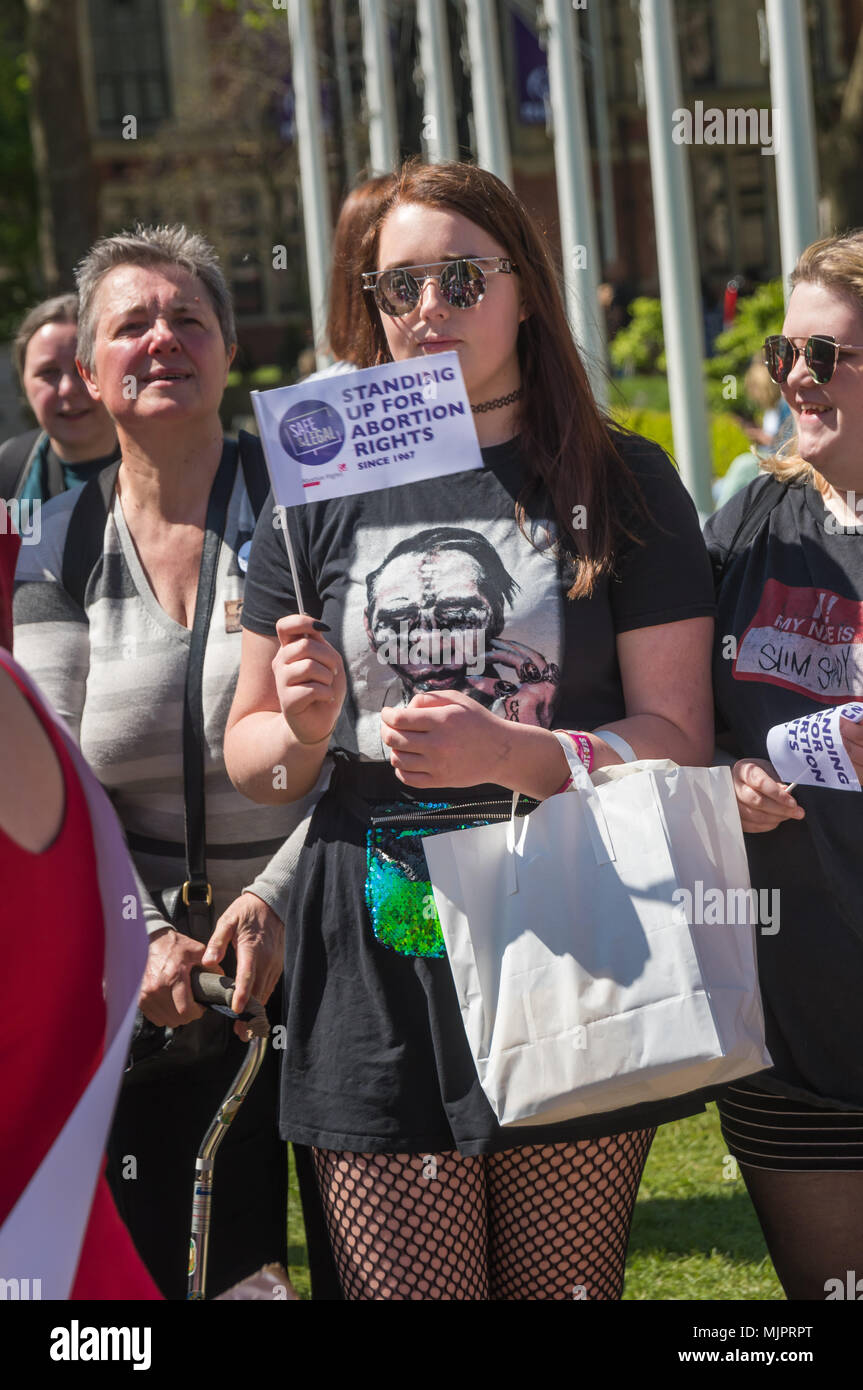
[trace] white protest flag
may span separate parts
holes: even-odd
[[[482,460],[456,351],[407,360],[304,382],[300,385],[250,393],[277,505],[284,507],[396,486],[482,467]]]
[[[771,728],[766,739],[768,755],[781,780],[786,783],[817,786],[861,792],[861,785],[844,745],[839,725],[841,716],[855,723],[863,722],[863,703],[849,703],[819,711]]]

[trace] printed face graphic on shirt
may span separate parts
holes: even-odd
[[[505,719],[549,727],[560,679],[561,593],[556,564],[549,550],[537,549],[507,522],[477,521],[460,526],[361,528],[355,536],[355,552],[350,563],[352,598],[346,610],[343,637],[351,682],[357,697],[359,745],[370,756],[379,756],[379,711],[384,705],[407,704],[416,693],[457,691],[469,695]],[[364,634],[365,655],[356,648],[357,619]],[[365,714],[368,700],[375,709],[374,734]],[[354,605],[360,583],[364,601],[359,614]]]
[[[766,584],[756,613],[740,641],[734,672],[736,680],[763,681],[803,693],[827,705],[858,698],[863,694],[863,605],[826,589],[788,586],[771,579]]]
[[[503,630],[505,605],[510,605],[518,587],[486,540],[477,533],[458,528],[436,526],[394,546],[378,569],[366,577],[368,604],[364,616],[366,631],[375,654],[400,675],[408,699],[418,691],[459,690],[473,694],[469,681],[483,675],[491,643]]]

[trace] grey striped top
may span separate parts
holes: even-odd
[[[183,700],[191,632],[172,619],[157,601],[145,575],[117,496],[107,519],[102,563],[92,571],[82,609],[62,586],[62,560],[69,520],[81,492],[70,490],[43,506],[40,543],[22,546],[16,576],[14,654],[67,723],[95,773],[111,797],[126,834],[141,883],[149,931],[165,924],[148,893],[175,887],[184,877],[184,831],[182,734]],[[243,597],[245,560],[256,522],[239,467],[229,505],[203,671],[207,868],[213,888],[216,920],[246,886],[283,916],[281,901],[296,862],[296,850],[285,841],[303,823],[316,794],[288,806],[262,806],[249,801],[231,785],[224,766],[223,737],[238,675],[241,640],[239,609]],[[327,764],[317,791],[329,778]]]

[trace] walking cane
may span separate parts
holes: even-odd
[[[236,1014],[231,1007],[236,981],[226,977],[204,972],[196,966],[191,972],[192,993],[196,1001],[233,1019],[247,1022],[250,1038],[248,1051],[201,1143],[196,1160],[196,1173],[194,1185],[187,1293],[187,1300],[200,1301],[206,1297],[206,1278],[215,1155],[259,1071],[266,1052],[269,1024],[263,1005],[251,997],[243,1014]]]

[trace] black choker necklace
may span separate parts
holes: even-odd
[[[513,403],[522,397],[524,388],[520,387],[506,395],[483,403],[471,406],[472,413],[482,413],[496,409]]]

